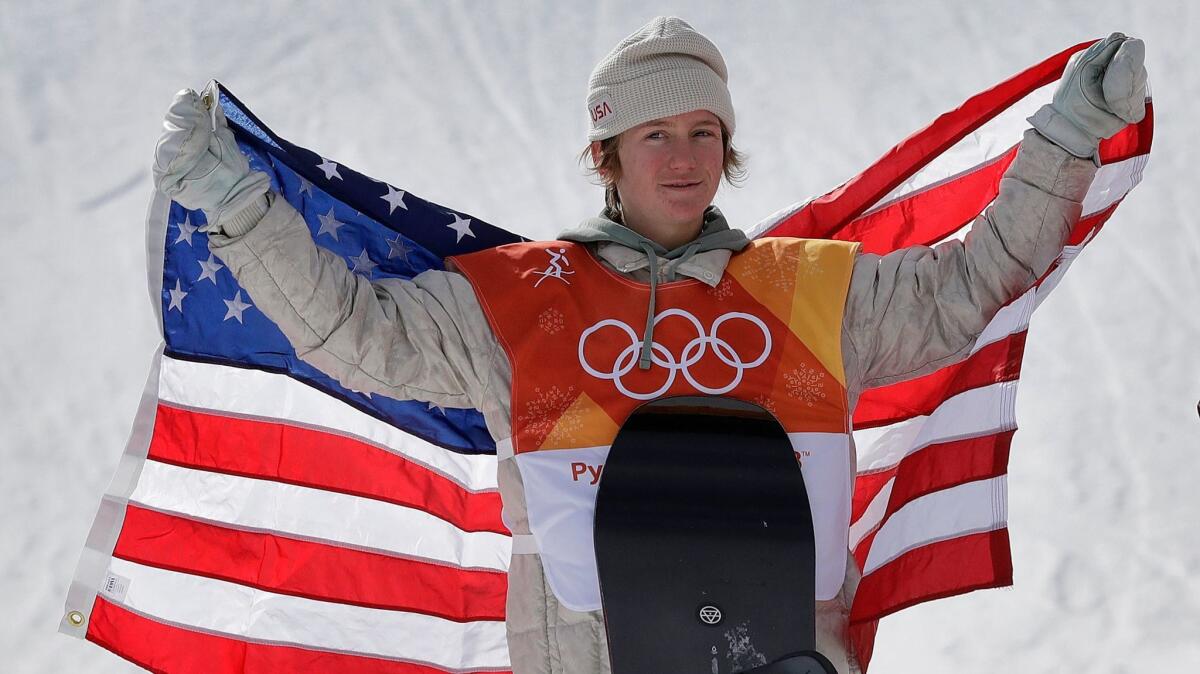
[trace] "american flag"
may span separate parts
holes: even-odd
[[[1031,315],[1140,179],[1149,157],[1154,113],[1148,96],[1144,121],[1127,127],[1099,145],[1102,164],[1083,201],[1082,213],[1058,259],[1037,282],[1002,308],[977,339],[967,359],[916,379],[864,391],[853,414],[854,437],[858,453],[849,542],[862,576],[850,613],[851,645],[865,671],[880,618],[925,601],[1012,584],[1012,566],[1007,526],[1007,464],[1016,422],[1016,392]],[[1051,98],[1070,56],[1094,43],[1090,41],[1072,47],[971,98],[893,148],[865,171],[823,196],[777,213],[755,229],[755,236],[790,236],[861,241],[865,253],[885,254],[901,248],[965,238],[973,222],[997,196],[1002,175],[1015,158],[1029,116]]]
[[[351,392],[303,362],[206,245],[202,216],[156,194],[148,213],[149,283],[163,335],[125,453],[101,503],[68,594],[60,631],[86,638],[151,671],[225,673],[312,671],[403,673],[510,671],[503,619],[511,538],[501,519],[494,446],[479,412]],[[1012,583],[1005,510],[1007,457],[1015,426],[1015,393],[1029,316],[1140,178],[1149,153],[1152,119],[1148,117],[1101,145],[1103,165],[1084,202],[1084,213],[1055,267],[996,316],[965,361],[922,378],[863,393],[854,418],[859,463],[849,541],[863,576],[851,614],[853,646],[865,667],[881,617],[923,601]],[[1048,100],[1069,56],[1091,42],[1072,47],[974,97],[899,144],[868,169],[822,197],[783,210],[754,228],[754,236],[796,236],[863,241],[865,251],[878,253],[960,237],[998,193],[999,178],[1015,156],[1027,116]],[[442,267],[444,257],[517,241],[522,237],[383,183],[275,135],[227,90],[219,101],[252,167],[272,176],[272,188],[303,214],[317,244],[341,255],[352,270],[373,279],[411,276]]]

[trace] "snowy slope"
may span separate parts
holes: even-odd
[[[777,208],[828,189],[864,167],[891,145],[966,97],[1071,44],[1119,30],[1146,40],[1157,113],[1154,155],[1143,182],[1035,317],[1027,350],[1010,475],[1010,519],[1017,585],[914,608],[882,622],[872,672],[1180,672],[1200,669],[1200,564],[1198,475],[1200,366],[1200,223],[1191,204],[1196,181],[1186,164],[1200,148],[1194,124],[1200,96],[1200,57],[1194,47],[1200,12],[1194,2],[945,2],[663,3],[382,3],[264,3],[6,2],[0,12],[0,307],[5,353],[0,360],[0,505],[0,595],[11,602],[0,632],[0,670],[8,672],[140,672],[98,647],[55,634],[65,591],[97,504],[123,446],[157,338],[146,293],[142,222],[151,187],[149,165],[162,114],[176,89],[218,77],[279,133],[368,174],[532,237],[545,238],[599,209],[603,197],[574,163],[586,135],[582,97],[591,67],[615,42],[656,14],[678,14],[715,40],[727,57],[738,120],[737,145],[750,155],[750,180],[716,198],[733,223],[747,227]]]

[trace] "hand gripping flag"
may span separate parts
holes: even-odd
[[[501,520],[494,447],[477,410],[449,409],[347,390],[303,361],[206,246],[202,216],[156,194],[148,212],[149,287],[163,335],[126,449],[99,509],[69,590],[60,630],[92,641],[137,664],[156,672],[221,674],[302,671],[403,673],[510,671],[503,622],[510,537]],[[1147,100],[1147,117],[1101,144],[1102,166],[1083,203],[1083,214],[1055,266],[996,315],[964,361],[914,380],[863,392],[853,419],[859,455],[849,543],[863,576],[850,613],[852,648],[865,669],[880,618],[921,602],[1013,582],[1006,523],[1006,469],[1015,423],[1015,393],[1030,315],[1141,177],[1150,149],[1153,110]],[[867,169],[829,193],[781,211],[754,228],[754,235],[853,239],[875,254],[962,237],[998,193],[1000,177],[1016,155],[1026,117],[1049,98],[1070,56],[1091,42],[1074,46],[971,98],[895,147]],[[317,244],[341,255],[354,272],[373,278],[406,277],[443,266],[443,257],[521,240],[519,236],[380,182],[276,136],[230,93],[222,91],[220,103],[251,166],[271,175],[273,189],[304,215]]]

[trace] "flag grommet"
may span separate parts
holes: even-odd
[[[69,623],[74,626],[79,626],[83,624],[85,619],[84,614],[79,611],[73,611],[68,612],[66,618]]]

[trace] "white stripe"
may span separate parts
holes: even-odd
[[[890,425],[867,429],[855,429],[853,433],[858,453],[858,472],[886,469],[896,465],[907,455],[930,444],[989,435],[1015,428],[1014,402],[1018,382],[1014,379],[962,392],[945,400],[929,415],[916,416]]]
[[[1051,99],[1052,93],[1057,86],[1057,82],[1036,89],[973,132],[967,135],[873,205],[866,213],[873,212],[909,195],[966,173],[972,172],[980,166],[1001,156],[1021,141],[1025,130],[1029,128],[1026,118],[1032,115],[1043,104]]]
[[[1007,520],[1006,493],[1006,475],[995,478],[971,482],[928,494],[912,501],[893,514],[880,529],[873,540],[864,568],[864,576],[911,550],[931,543],[1004,527]]]
[[[1096,230],[1092,230],[1087,235],[1082,243],[1078,245],[1065,247],[1059,259],[1058,265],[1041,283],[1036,289],[1033,308],[1036,310],[1048,296],[1050,292],[1054,290],[1078,255],[1095,234]]]
[[[233,583],[151,567],[113,558],[110,571],[130,581],[121,604],[146,615],[186,627],[246,639],[420,662],[447,669],[502,670],[509,668],[504,621],[480,621],[461,623],[416,613],[369,608],[278,594]]]
[[[1105,164],[1099,168],[1082,202],[1082,217],[1087,217],[1104,210],[1126,196],[1142,179],[1144,169],[1149,159],[1149,154],[1142,154],[1111,164]]]
[[[985,346],[1027,329],[1032,312],[1056,286],[1067,269],[1094,234],[1094,229],[1080,244],[1064,247],[1059,259],[1059,265],[1037,288],[1031,288],[1021,296],[998,311],[976,340],[971,350],[972,355]],[[1102,211],[1124,197],[1141,179],[1149,155],[1142,155],[1101,167],[1083,202],[1083,218]],[[971,228],[967,225],[943,240],[962,239]]]
[[[813,200],[808,198],[808,200],[795,203],[780,209],[764,218],[754,225],[747,233],[747,237],[751,239],[755,239],[761,236],[784,220],[790,217],[801,210]]]
[[[996,312],[988,324],[976,339],[968,355],[973,355],[986,346],[1028,329],[1032,313],[1055,287],[1083,247],[1092,238],[1090,233],[1082,244],[1073,246],[1066,246],[1060,255],[1058,266],[1037,286],[1031,288]]]
[[[465,455],[440,448],[366,414],[346,403],[286,376],[257,370],[193,362],[163,357],[159,396],[164,401],[186,407],[226,414],[275,420],[346,435],[371,443],[420,464],[456,482],[469,491],[496,490],[496,458],[491,455]]]
[[[1029,321],[1035,305],[1036,288],[1030,288],[1024,294],[998,310],[977,338],[970,351],[971,356],[986,346],[1028,329]]]
[[[1081,244],[1065,247],[1060,255],[1058,265],[1038,286],[1029,289],[1022,295],[1000,309],[976,339],[968,355],[973,355],[986,346],[1028,329],[1030,319],[1033,312],[1056,286],[1079,253],[1093,237],[1095,230],[1092,230]]]
[[[894,477],[886,482],[867,507],[861,517],[851,524],[849,531],[849,549],[854,550],[885,516],[886,510],[895,481]]]
[[[864,216],[917,193],[972,173],[1004,154],[1020,142],[1029,126],[1027,120],[1051,95],[1058,83],[1054,82],[1034,91],[976,131],[968,135],[898,186],[865,211]],[[1100,167],[1083,203],[1082,218],[1103,210],[1122,198],[1141,181],[1150,154],[1145,154]],[[768,216],[752,227],[748,235],[755,239],[809,204],[812,199],[790,205]],[[940,241],[963,240],[971,227],[968,223]]]
[[[297,537],[452,564],[463,567],[507,570],[511,542],[509,536],[491,532],[465,532],[449,523],[425,512],[376,500],[283,483],[180,467],[148,459],[130,501],[155,509],[249,529],[270,531]]]
[[[1082,202],[1081,220],[1106,209],[1124,197],[1140,182],[1149,159],[1149,154],[1144,154],[1100,167]],[[963,241],[973,225],[973,220],[932,245],[935,247],[941,243],[952,240]],[[995,203],[994,199],[985,209]]]

